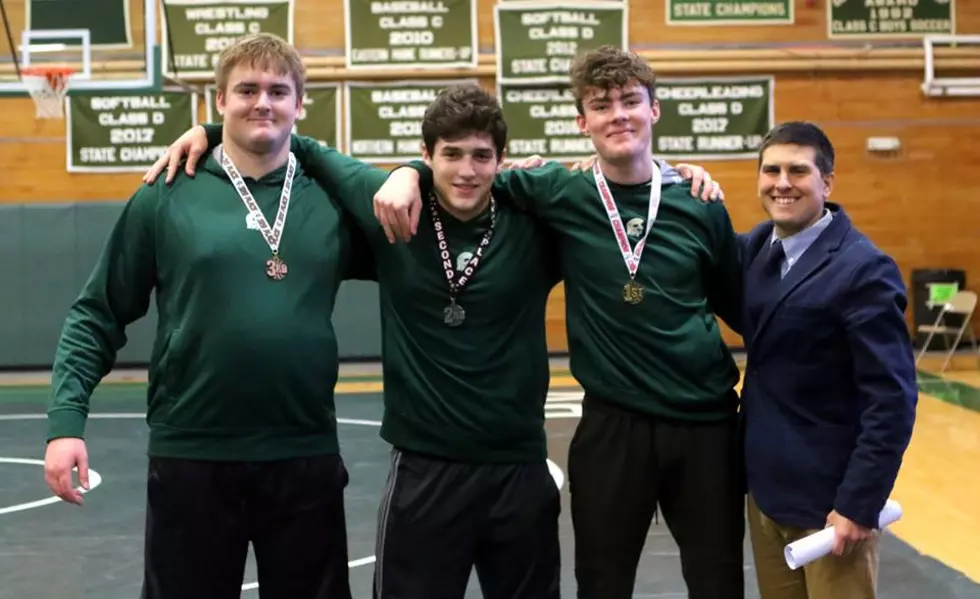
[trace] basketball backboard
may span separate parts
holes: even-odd
[[[155,0],[1,0],[4,31],[0,38],[0,95],[26,94],[27,90],[21,78],[21,71],[26,68],[50,66],[69,66],[75,71],[69,81],[69,91],[130,91],[153,90],[160,88],[159,50]]]

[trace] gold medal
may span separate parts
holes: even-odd
[[[626,284],[624,285],[623,292],[623,299],[627,304],[636,305],[642,302],[644,291],[643,287],[632,279]]]

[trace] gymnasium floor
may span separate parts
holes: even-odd
[[[88,431],[91,468],[98,474],[82,508],[71,506],[50,498],[43,481],[43,406],[49,391],[43,379],[4,376],[0,390],[0,537],[0,599],[67,598],[132,599],[139,596],[143,532],[146,428],[142,419],[145,388],[138,373],[101,386],[96,395]],[[980,531],[980,502],[976,480],[980,467],[980,374],[968,356],[954,364],[955,370],[942,377],[923,371],[920,380],[920,403],[914,437],[893,497],[902,504],[906,515],[883,536],[880,582],[881,599],[980,599],[980,552],[976,549]],[[388,448],[376,433],[382,410],[379,379],[374,371],[345,368],[337,398],[342,450],[352,478],[347,494],[352,586],[355,599],[370,598],[376,512],[388,465]],[[565,369],[556,365],[548,408],[549,447],[555,475],[565,492],[562,526],[564,596],[574,597],[571,526],[563,474],[567,447],[579,414],[581,393]],[[676,549],[662,521],[651,528],[634,597],[685,598]],[[242,599],[258,598],[251,558],[243,586]],[[747,598],[758,598],[746,542]],[[481,597],[473,581],[466,598]]]

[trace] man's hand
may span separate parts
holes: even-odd
[[[724,193],[719,184],[712,179],[710,175],[702,166],[683,163],[678,163],[675,167],[684,179],[691,179],[692,196],[698,197],[698,191],[700,188],[700,198],[706,202],[724,200]]]
[[[408,167],[401,167],[392,172],[384,184],[375,195],[373,201],[375,215],[382,226],[390,243],[400,241],[407,242],[416,234],[422,203],[419,185],[419,174],[415,169]]]
[[[540,155],[533,155],[526,158],[511,161],[509,165],[505,167],[502,163],[498,171],[506,169],[510,169],[525,170],[537,168],[547,164],[548,161],[544,160]]]
[[[81,488],[87,491],[89,487],[89,470],[86,446],[83,439],[66,437],[52,440],[48,443],[45,458],[45,481],[52,492],[64,501],[78,505],[83,505],[82,492],[73,487],[72,472],[77,465],[79,481]]]
[[[186,155],[187,159],[184,171],[190,176],[194,175],[197,162],[208,147],[207,137],[203,126],[198,125],[187,131],[171,145],[167,148],[167,152],[156,161],[146,173],[142,179],[144,183],[153,183],[166,166],[167,170],[166,184],[172,183],[177,173],[182,158]]]
[[[827,527],[833,526],[835,533],[835,537],[832,551],[833,555],[840,556],[848,554],[861,542],[869,538],[873,535],[873,531],[858,524],[842,516],[834,510],[827,516]]]

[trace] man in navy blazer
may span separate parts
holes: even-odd
[[[758,226],[743,239],[744,297],[742,332],[748,357],[742,393],[749,527],[762,599],[870,599],[876,596],[878,515],[893,488],[912,431],[917,394],[913,354],[904,316],[907,301],[904,283],[896,264],[856,229],[840,206],[826,201],[834,184],[834,149],[825,134],[811,123],[789,122],[772,129],[760,149],[758,189],[762,205],[772,220]],[[827,526],[835,527],[834,553],[793,572],[784,562],[784,545]]]

